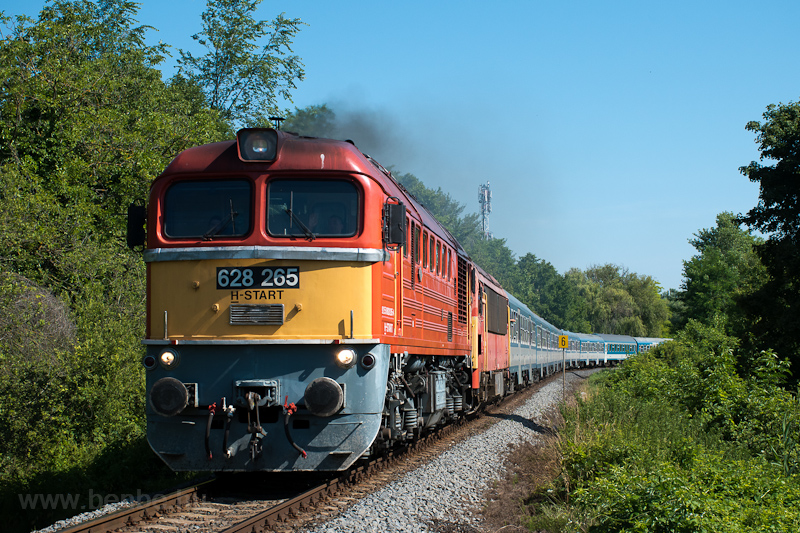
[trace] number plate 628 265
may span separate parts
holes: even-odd
[[[260,288],[279,288],[284,289],[299,288],[299,267],[216,267],[216,281],[217,289]]]

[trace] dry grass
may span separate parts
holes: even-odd
[[[533,532],[538,533],[554,533],[562,531],[582,531],[581,518],[572,516],[568,506],[558,505],[553,488],[568,485],[568,480],[562,477],[559,430],[563,427],[563,419],[558,407],[553,407],[536,423],[544,428],[537,443],[523,443],[513,449],[506,459],[504,476],[486,495],[486,504],[482,511],[485,531],[493,533]],[[567,402],[574,403],[575,392],[584,393],[585,382],[573,383]]]

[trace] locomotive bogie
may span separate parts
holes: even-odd
[[[440,357],[418,356],[402,353],[394,355],[394,361],[387,385],[386,398],[382,427],[374,447],[374,451],[390,449],[394,444],[413,440],[422,434],[461,417],[469,410],[473,402],[470,393],[470,376],[469,359],[465,357]]]

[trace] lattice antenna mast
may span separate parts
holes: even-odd
[[[489,230],[489,219],[488,217],[492,210],[491,207],[491,192],[489,181],[485,184],[480,184],[479,202],[481,206],[481,214],[483,239],[488,240],[492,239],[493,235]]]

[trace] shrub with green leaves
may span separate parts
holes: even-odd
[[[797,437],[800,426],[800,410],[797,399],[782,387],[787,377],[787,364],[770,352],[741,354],[737,342],[718,328],[690,321],[686,329],[672,342],[627,360],[621,367],[593,378],[590,393],[562,411],[565,422],[559,441],[563,460],[561,477],[551,489],[561,503],[562,515],[581,516],[560,529],[599,531],[684,532],[800,531],[800,479]],[[737,363],[743,356],[750,360],[753,373],[744,378],[737,373]],[[531,519],[531,529],[538,527],[535,519]]]

